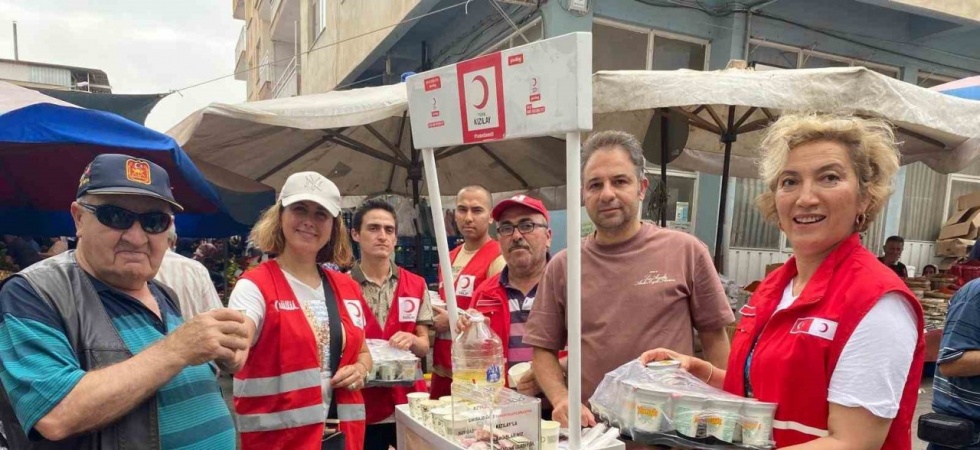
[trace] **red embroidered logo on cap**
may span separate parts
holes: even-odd
[[[126,162],[126,177],[129,181],[150,185],[151,183],[151,173],[149,164],[147,161],[134,159],[128,159]]]

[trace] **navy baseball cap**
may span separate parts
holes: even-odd
[[[80,198],[86,194],[110,194],[141,195],[161,199],[173,205],[180,212],[184,208],[174,199],[168,173],[160,166],[150,161],[122,154],[100,154],[86,168],[80,179],[76,198]]]

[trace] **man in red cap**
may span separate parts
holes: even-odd
[[[498,242],[506,265],[502,271],[479,285],[473,296],[472,309],[481,313],[489,319],[490,326],[501,339],[508,369],[518,363],[531,361],[534,348],[523,343],[524,325],[528,319],[535,297],[538,284],[544,273],[549,256],[552,234],[549,224],[549,213],[540,200],[524,195],[518,195],[502,201],[492,210],[492,216],[497,225]],[[517,389],[526,395],[534,396],[542,392],[534,379],[533,372],[528,371],[518,380],[508,380],[519,383]],[[469,325],[465,316],[461,316],[460,325],[464,328]]]

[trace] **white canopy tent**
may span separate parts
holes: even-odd
[[[760,71],[737,69],[707,72],[686,70],[670,71],[613,71],[596,73],[593,78],[594,100],[594,131],[617,129],[632,133],[642,141],[651,142],[647,133],[657,134],[659,142],[659,128],[688,135],[681,142],[683,149],[670,166],[677,168],[723,175],[715,255],[715,267],[722,272],[723,240],[728,176],[757,178],[756,157],[763,130],[783,112],[805,112],[848,113],[885,119],[894,125],[899,140],[902,165],[920,161],[942,174],[955,172],[965,167],[980,154],[980,102],[959,99],[894,79],[861,67],[842,68]],[[658,111],[680,118],[683,123],[665,126]]]
[[[398,194],[417,199],[426,192],[421,182],[422,164],[419,151],[413,148],[407,115],[407,96],[404,83],[392,85],[333,92],[231,105],[215,103],[190,115],[168,132],[194,160],[213,164],[279,189],[290,173],[309,170],[320,172],[335,182],[344,196]],[[546,137],[444,148],[436,151],[442,194],[455,194],[456,190],[467,185],[480,184],[495,192],[503,192],[564,185],[564,140]]]

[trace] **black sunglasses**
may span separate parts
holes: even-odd
[[[141,228],[147,233],[152,234],[158,234],[168,230],[173,220],[173,216],[169,213],[158,211],[143,213],[136,213],[121,207],[107,204],[98,205],[94,205],[78,202],[78,204],[95,215],[99,222],[108,227],[119,230],[127,230],[131,228],[135,221],[139,220]]]

